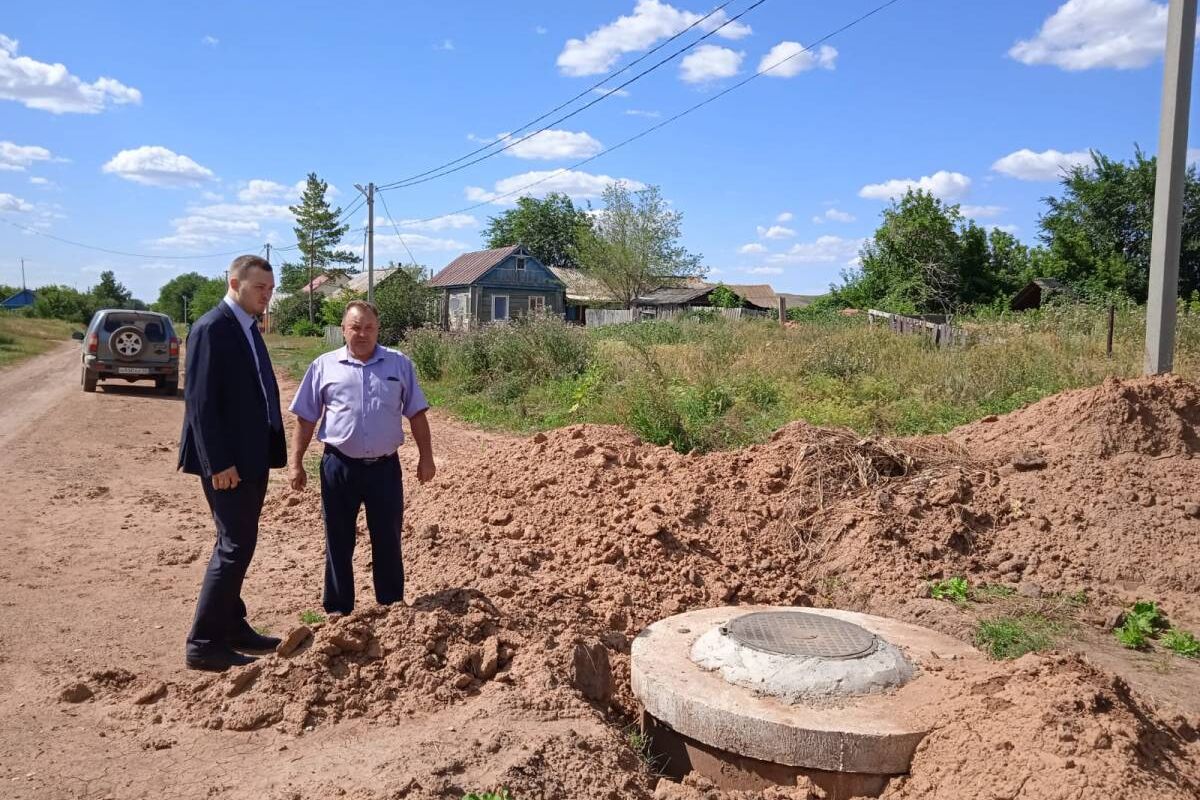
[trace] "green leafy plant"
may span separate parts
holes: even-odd
[[[1192,633],[1175,628],[1169,628],[1162,637],[1163,646],[1180,656],[1191,658],[1200,658],[1200,641]]]
[[[313,625],[321,623],[325,621],[324,615],[312,610],[306,610],[300,613],[299,618],[301,622],[307,625]]]
[[[979,621],[975,636],[977,644],[996,659],[1013,659],[1030,652],[1036,652],[1052,648],[1056,638],[1062,631],[1061,625],[1039,614],[1029,614],[1017,616],[993,618]]]
[[[463,796],[462,800],[514,800],[514,799],[507,788],[499,788],[489,791],[471,792]]]
[[[1158,609],[1156,603],[1148,601],[1139,601],[1126,611],[1121,625],[1115,629],[1114,634],[1120,644],[1128,649],[1143,649],[1148,646],[1150,640],[1168,627],[1167,621]]]
[[[968,581],[962,577],[953,577],[933,582],[930,586],[931,596],[936,599],[942,599],[961,604],[966,602],[970,592]]]

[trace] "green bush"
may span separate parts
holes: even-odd
[[[309,298],[307,293],[298,293],[277,300],[271,312],[272,331],[289,333],[293,331],[297,323],[303,322],[307,323],[309,319]],[[318,295],[312,298],[314,316],[314,320],[321,320],[324,302],[324,298]]]
[[[432,330],[420,329],[410,332],[406,340],[404,349],[414,364],[421,380],[431,382],[440,380],[443,376],[448,358],[449,345],[440,333]]]
[[[311,323],[307,320],[301,320],[292,324],[288,332],[291,336],[310,336],[315,337],[324,335],[324,326],[315,323]]]

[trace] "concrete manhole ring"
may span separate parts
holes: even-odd
[[[725,634],[742,645],[760,651],[779,655],[841,660],[860,658],[873,652],[877,646],[877,636],[862,627],[846,621],[813,613],[789,611],[770,611],[745,614],[729,621],[722,629]]]

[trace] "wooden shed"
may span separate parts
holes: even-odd
[[[530,313],[544,313],[563,317],[565,301],[565,284],[520,244],[512,246],[463,254],[450,263],[430,280],[429,286],[441,290],[439,314],[443,330],[463,330],[493,323],[502,323]]]

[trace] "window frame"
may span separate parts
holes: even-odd
[[[509,295],[505,294],[494,294],[490,296],[492,300],[491,307],[491,320],[494,322],[508,322],[511,318],[511,300]],[[496,316],[496,301],[502,298],[505,303],[505,316],[501,319]]]

